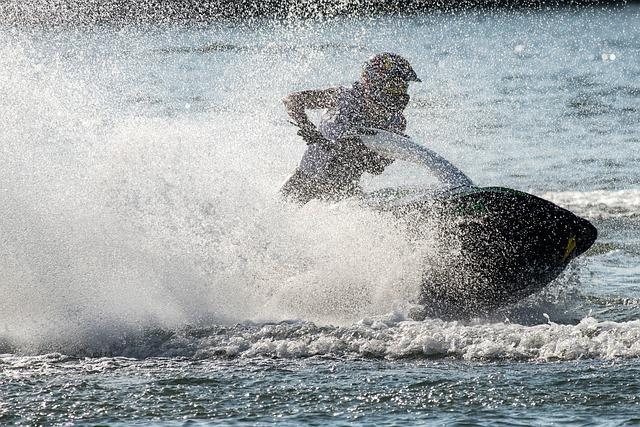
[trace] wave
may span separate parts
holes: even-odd
[[[155,329],[127,336],[91,350],[76,351],[72,356],[147,357],[187,357],[199,359],[224,358],[276,358],[291,359],[312,357],[396,359],[453,359],[477,361],[548,361],[594,359],[636,358],[640,356],[640,320],[623,322],[601,321],[587,316],[575,325],[560,324],[549,321],[544,324],[528,326],[506,322],[481,324],[464,324],[434,319],[417,322],[408,320],[396,312],[386,316],[364,320],[349,326],[321,326],[310,322],[248,323],[229,326],[186,327],[175,330]]]
[[[547,199],[580,215],[593,219],[624,218],[640,218],[640,189],[624,189],[622,190],[598,190],[582,192],[576,191],[554,192],[547,192],[539,194],[542,198]]]

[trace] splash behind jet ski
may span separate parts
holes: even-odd
[[[437,242],[424,264],[422,291],[418,303],[427,308],[426,314],[458,318],[486,314],[498,308],[518,301],[542,289],[557,277],[573,259],[582,254],[593,244],[597,236],[597,230],[590,222],[546,200],[521,191],[500,187],[478,187],[463,173],[441,156],[403,136],[380,130],[367,129],[357,135],[367,147],[386,157],[405,161],[428,168],[442,184],[438,191],[431,188],[387,188],[366,194],[364,200],[371,208],[392,213],[404,223],[413,240],[428,235]]]

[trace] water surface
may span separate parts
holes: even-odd
[[[412,425],[430,422],[471,425],[571,424],[626,425],[638,424],[640,205],[640,85],[640,8],[629,6],[619,9],[588,9],[517,13],[508,11],[289,22],[263,20],[186,25],[61,27],[46,29],[3,28],[0,49],[0,201],[4,209],[0,226],[0,422],[7,424],[128,424],[333,425]],[[601,232],[597,244],[543,294],[473,322],[412,321],[406,316],[419,287],[423,250],[406,241],[392,220],[351,204],[329,208],[317,202],[300,209],[281,203],[276,192],[304,152],[279,100],[291,91],[353,82],[368,55],[387,49],[408,56],[424,83],[412,85],[407,134],[450,159],[478,184],[508,186],[541,195],[591,220]]]

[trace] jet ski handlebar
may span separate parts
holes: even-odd
[[[364,145],[383,156],[389,158],[406,161],[426,167],[444,184],[450,187],[466,187],[473,186],[473,182],[461,171],[446,159],[435,152],[412,141],[409,137],[380,129],[370,128],[361,128],[356,132],[349,135],[360,139]]]

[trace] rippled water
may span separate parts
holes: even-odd
[[[9,385],[5,389],[17,398],[12,407],[13,417],[4,417],[5,422],[19,421],[30,424],[90,420],[95,423],[114,425],[128,424],[133,420],[171,425],[192,424],[207,419],[230,425],[317,425],[353,423],[357,425],[412,425],[430,422],[473,425],[587,424],[591,423],[617,425],[627,422],[630,426],[638,422],[638,366],[630,361],[544,364],[458,363],[419,360],[411,361],[357,360],[329,358],[296,360],[244,359],[238,360],[148,359],[140,361],[123,358],[77,360],[55,355],[14,362],[9,375],[17,380],[26,372],[38,371],[38,381],[29,373],[19,386]]]
[[[314,425],[412,425],[430,422],[471,425],[590,424],[638,424],[640,333],[640,177],[637,166],[640,155],[640,42],[638,5],[617,9],[589,9],[536,12],[476,12],[353,20],[217,22],[199,25],[111,26],[41,29],[9,28],[0,29],[0,200],[3,210],[0,226],[0,424],[183,424],[192,423]],[[544,293],[473,322],[412,321],[406,316],[419,287],[422,252],[406,242],[391,219],[350,204],[328,208],[317,202],[300,209],[280,203],[276,192],[304,151],[279,102],[290,91],[352,82],[366,56],[385,49],[408,56],[424,82],[411,87],[407,134],[452,160],[479,185],[502,185],[535,193],[590,219],[601,232],[597,244]]]

